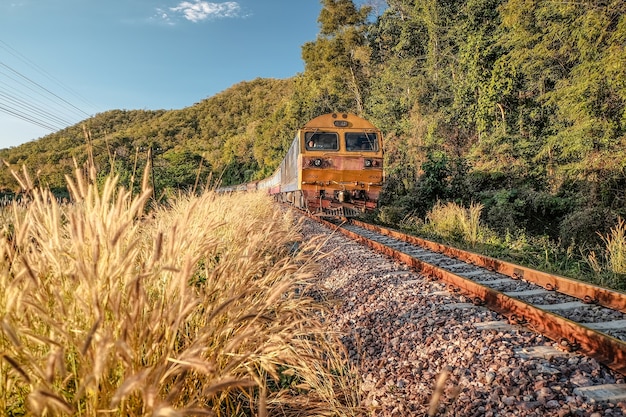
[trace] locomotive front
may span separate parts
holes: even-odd
[[[299,177],[300,189],[307,208],[312,212],[330,215],[353,216],[376,207],[383,182],[383,153],[381,132],[367,120],[352,114],[342,113],[333,113],[320,116],[311,120],[299,130],[297,138],[300,146]]]

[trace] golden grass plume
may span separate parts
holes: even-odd
[[[13,414],[94,416],[102,414],[132,416],[155,415],[262,415],[352,415],[358,413],[355,377],[347,365],[337,335],[328,333],[323,322],[324,307],[306,294],[314,272],[314,247],[292,250],[300,238],[293,215],[279,211],[266,196],[255,194],[221,195],[209,191],[199,196],[181,195],[164,206],[147,208],[152,192],[147,186],[136,196],[120,186],[112,175],[100,185],[77,172],[68,182],[72,204],[60,204],[48,190],[30,186],[26,172],[19,178],[30,191],[30,204],[25,207],[14,206],[0,238],[0,407]]]

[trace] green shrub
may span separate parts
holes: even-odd
[[[403,219],[407,214],[405,208],[398,206],[384,206],[379,209],[377,217],[378,221],[384,224],[391,225],[396,225],[400,224]]]
[[[601,245],[603,241],[602,237],[608,232],[611,226],[615,224],[616,220],[616,216],[609,209],[601,207],[593,207],[571,213],[560,222],[559,227],[559,236],[562,242],[572,242],[578,246],[585,247],[583,246],[593,247]]]

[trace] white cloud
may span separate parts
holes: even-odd
[[[160,21],[164,22],[168,25],[174,25],[174,23],[169,15],[165,10],[158,8],[157,7],[155,15],[149,20],[156,21]]]
[[[195,0],[194,2],[184,1],[178,4],[178,6],[169,9],[173,12],[182,13],[184,18],[193,22],[197,22],[213,18],[228,18],[239,17],[241,10],[240,5],[236,2],[232,2],[214,3],[201,0]]]

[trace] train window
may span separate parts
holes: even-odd
[[[378,142],[376,133],[345,133],[346,147],[346,151],[363,151],[374,152],[378,151]]]
[[[329,132],[306,132],[305,136],[306,150],[338,150],[338,137],[337,133]]]

